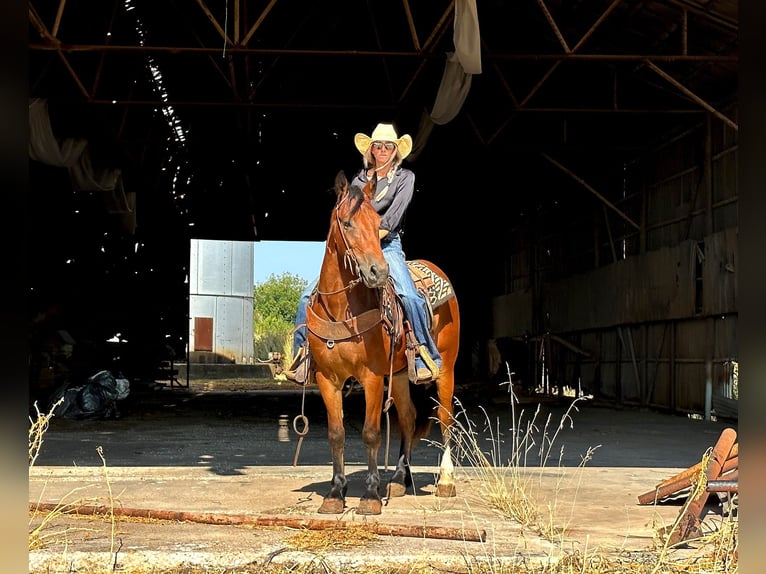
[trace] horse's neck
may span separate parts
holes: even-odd
[[[327,250],[322,263],[317,284],[317,302],[323,311],[333,320],[344,320],[349,314],[354,315],[378,306],[377,293],[360,283],[350,287],[357,279],[352,270],[345,267],[343,256],[335,251]]]

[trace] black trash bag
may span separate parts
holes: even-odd
[[[129,381],[124,378],[116,378],[110,371],[103,370],[90,377],[85,385],[65,388],[54,396],[53,404],[62,398],[64,399],[56,414],[61,417],[78,419],[95,418],[107,419],[120,417],[116,402],[125,398],[129,395]]]

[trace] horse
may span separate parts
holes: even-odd
[[[362,436],[367,455],[366,485],[355,513],[363,515],[379,515],[382,508],[378,455],[381,444],[381,417],[391,405],[395,406],[401,437],[399,456],[394,473],[386,487],[387,497],[404,496],[408,487],[414,486],[410,465],[411,454],[416,442],[429,433],[435,412],[441,431],[443,452],[435,492],[437,496],[456,496],[453,457],[450,447],[450,429],[453,422],[454,369],[459,347],[459,307],[454,293],[432,312],[431,331],[442,358],[442,367],[436,379],[424,385],[410,383],[407,355],[407,337],[402,334],[402,314],[379,240],[380,217],[371,204],[375,181],[368,182],[363,189],[349,184],[342,170],[335,179],[336,202],[332,212],[324,255],[316,288],[309,299],[306,322],[309,357],[309,375],[316,383],[327,412],[328,436],[332,457],[332,476],[329,490],[317,512],[324,514],[341,514],[344,510],[348,484],[344,464],[345,432],[343,410],[344,389],[349,381],[356,381],[364,390],[365,414]],[[420,266],[431,270],[438,283],[451,287],[445,273],[429,261],[416,260]],[[389,396],[384,402],[386,382]]]

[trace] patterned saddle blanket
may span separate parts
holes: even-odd
[[[431,310],[436,309],[451,298],[455,296],[453,288],[449,281],[435,272],[422,260],[412,260],[407,262],[409,271],[418,291],[422,293],[429,304]]]

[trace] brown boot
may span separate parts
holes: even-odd
[[[306,352],[304,347],[300,347],[289,369],[283,371],[282,374],[289,380],[298,384],[305,384],[307,379],[309,361],[307,359]]]

